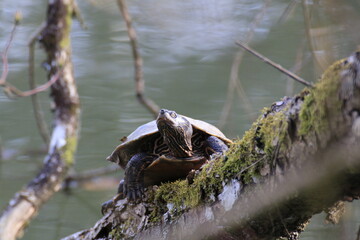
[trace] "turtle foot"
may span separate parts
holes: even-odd
[[[101,211],[102,215],[104,215],[111,209],[115,208],[115,206],[117,202],[118,201],[125,198],[124,194],[122,193],[117,194],[113,199],[112,199],[105,202],[101,205]]]
[[[112,198],[111,200],[109,200],[105,202],[101,205],[101,211],[102,215],[105,215],[109,210],[114,208],[115,207],[115,203]]]
[[[139,183],[135,183],[127,184],[125,182],[123,189],[123,193],[127,198],[128,200],[132,202],[136,202],[140,201],[143,197],[144,193],[144,189],[143,185]]]

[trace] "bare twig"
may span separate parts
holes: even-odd
[[[226,123],[231,111],[233,100],[234,95],[234,91],[237,90],[238,95],[243,102],[246,110],[249,113],[251,113],[252,106],[246,95],[245,91],[244,91],[238,74],[240,65],[244,54],[244,50],[239,50],[236,54],[234,58],[233,63],[231,67],[230,79],[229,80],[227,94],[227,99],[223,107],[219,122],[219,126],[220,128],[224,127],[225,123]],[[260,22],[264,15],[271,0],[266,0],[262,9],[255,17],[250,27],[250,30],[245,41],[247,44],[251,41],[254,35],[255,29]]]
[[[293,11],[295,9],[297,2],[296,0],[291,0],[291,1],[288,5],[279,19],[278,23],[283,23]]]
[[[2,54],[3,68],[2,74],[0,78],[0,87],[3,87],[3,89],[6,95],[10,97],[14,96],[21,97],[27,97],[38,93],[44,91],[48,88],[54,83],[58,80],[60,73],[58,73],[52,77],[49,81],[42,85],[34,89],[26,91],[22,91],[17,88],[13,85],[8,82],[7,83],[8,69],[8,52],[9,50],[15,34],[16,28],[20,21],[16,20],[15,20],[12,31],[11,31],[9,39]]]
[[[143,70],[142,72],[143,61],[138,50],[136,33],[134,28],[132,27],[131,18],[130,14],[129,14],[125,0],[117,0],[118,5],[122,15],[126,24],[128,34],[130,42],[132,48],[132,52],[134,60],[135,75],[136,91],[136,95],[140,103],[141,103],[156,117],[160,109],[152,100],[144,96],[144,92],[145,84],[143,77]]]
[[[14,37],[16,29],[19,23],[19,22],[15,20],[9,39],[6,45],[5,46],[4,52],[2,53],[3,69],[2,74],[0,80],[0,86],[5,86],[8,73],[8,64],[7,55]]]
[[[245,45],[239,41],[237,41],[236,44],[254,55],[259,58],[266,63],[267,63],[280,71],[296,81],[303,84],[304,85],[309,87],[313,87],[313,84],[306,81],[288,70],[284,68],[280,65],[267,58],[249,47]]]
[[[34,114],[39,132],[45,143],[48,145],[50,141],[50,136],[49,129],[43,115],[37,94],[33,94],[32,96],[31,94],[32,103],[34,111]],[[36,85],[34,75],[34,59],[35,57],[34,48],[37,38],[43,29],[45,28],[46,24],[47,23],[43,22],[30,38],[29,43],[28,41],[29,53],[29,58],[28,62],[29,66],[29,77],[28,75],[30,89],[35,89]]]
[[[85,30],[88,29],[88,28],[83,17],[82,16],[81,12],[76,1],[74,1],[73,4],[73,17],[77,19],[79,21],[81,28]]]
[[[21,97],[26,97],[42,92],[46,90],[57,81],[62,73],[62,71],[60,71],[53,75],[50,80],[34,89],[26,91],[22,91],[18,89],[14,86],[9,83],[6,82],[5,84],[6,86],[4,87],[7,94],[11,94],[8,96],[16,95],[14,96]]]

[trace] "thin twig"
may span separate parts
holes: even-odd
[[[297,0],[291,0],[291,1],[288,5],[279,19],[278,23],[282,23],[287,20],[288,17],[295,8],[297,3]]]
[[[249,47],[244,45],[244,44],[239,41],[236,41],[236,44],[254,55],[259,58],[266,63],[267,63],[280,71],[296,81],[303,84],[304,85],[309,87],[313,87],[313,84],[306,81],[288,70],[284,68],[280,65],[267,58]]]
[[[83,17],[82,16],[81,12],[76,1],[73,1],[73,17],[77,19],[80,24],[81,28],[84,30],[88,29],[88,28]]]
[[[22,91],[18,89],[14,86],[6,82],[6,86],[5,87],[8,95],[8,93],[9,93],[14,95],[18,97],[26,97],[42,92],[46,90],[52,85],[60,78],[62,71],[58,71],[55,75],[52,76],[50,80],[34,89],[26,91]]]
[[[243,89],[242,84],[239,78],[239,68],[242,61],[245,52],[241,49],[235,55],[231,69],[227,93],[227,99],[223,107],[219,122],[219,128],[223,128],[226,123],[231,111],[233,100],[234,95],[234,91],[236,90],[240,98],[243,102],[246,110],[248,114],[252,117],[251,111],[252,107],[250,102]],[[248,44],[252,39],[255,33],[255,29],[260,22],[264,15],[267,9],[269,4],[272,1],[268,0],[264,3],[261,11],[257,14],[251,24],[250,29],[247,35],[245,42]]]
[[[19,23],[18,21],[15,21],[12,31],[11,31],[9,39],[2,54],[3,68],[2,74],[0,78],[0,87],[3,87],[3,89],[6,95],[10,97],[14,96],[14,95],[18,97],[27,97],[40,92],[44,91],[48,88],[58,80],[62,71],[60,71],[49,80],[49,81],[42,85],[34,89],[33,89],[26,91],[22,91],[17,88],[13,85],[8,82],[7,83],[8,69],[8,52],[9,50],[14,37],[16,28]]]
[[[4,86],[6,85],[6,81],[8,73],[8,60],[7,55],[14,37],[16,29],[18,25],[18,23],[16,20],[13,25],[12,31],[11,31],[9,39],[6,45],[5,46],[4,52],[2,53],[3,69],[2,74],[0,80],[0,86]]]
[[[39,132],[44,141],[46,145],[48,145],[50,141],[50,132],[44,117],[43,112],[41,109],[41,105],[39,101],[37,93],[30,96],[32,97],[31,98],[34,111],[34,114]],[[29,58],[28,62],[29,66],[29,77],[28,75],[30,89],[35,89],[36,87],[35,79],[34,74],[34,64],[35,54],[34,47],[37,39],[39,35],[45,27],[47,22],[43,22],[33,34],[30,38],[29,43],[28,41],[29,53]]]
[[[131,17],[128,11],[125,0],[117,0],[118,5],[121,13],[126,24],[128,36],[129,36],[130,44],[132,48],[132,52],[134,60],[135,75],[136,91],[136,95],[139,101],[156,117],[160,109],[158,105],[157,105],[150,99],[144,96],[145,83],[143,77],[143,70],[142,72],[143,61],[138,50],[136,33],[134,28],[132,26],[131,21]]]

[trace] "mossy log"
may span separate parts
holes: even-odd
[[[46,25],[40,34],[39,39],[47,54],[47,59],[45,63],[49,72],[48,79],[57,78],[55,83],[51,85],[51,95],[53,102],[54,122],[54,126],[49,147],[48,153],[44,160],[44,164],[41,170],[27,186],[20,191],[16,193],[0,216],[0,239],[7,240],[13,240],[21,236],[23,229],[28,225],[30,220],[36,215],[40,208],[55,192],[59,190],[69,168],[73,163],[73,156],[76,148],[79,117],[79,98],[73,73],[73,66],[71,60],[71,50],[70,39],[71,19],[73,15],[73,8],[74,4],[72,0],[57,0],[53,1],[49,1],[47,14]]]
[[[324,211],[328,212],[328,221],[337,222],[343,210],[343,200],[351,201],[358,198],[360,191],[360,140],[360,74],[360,51],[347,58],[337,62],[328,68],[316,85],[312,88],[306,88],[299,94],[291,98],[287,97],[267,108],[240,140],[235,141],[225,156],[216,156],[207,164],[186,179],[149,188],[146,193],[146,199],[140,203],[129,203],[126,199],[118,201],[113,209],[107,212],[92,228],[73,234],[64,239],[163,239],[272,239],[281,238],[296,239],[314,214]]]

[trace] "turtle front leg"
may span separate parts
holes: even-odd
[[[208,157],[214,153],[222,153],[228,150],[228,146],[221,140],[218,138],[214,136],[209,136],[206,141],[205,144],[205,152]]]
[[[118,190],[118,194],[120,195],[122,194],[127,197],[129,201],[135,201],[141,199],[143,195],[144,189],[144,169],[150,165],[158,157],[150,154],[142,153],[138,153],[133,156],[129,161],[125,169],[125,177],[122,185],[120,181],[120,184]]]

